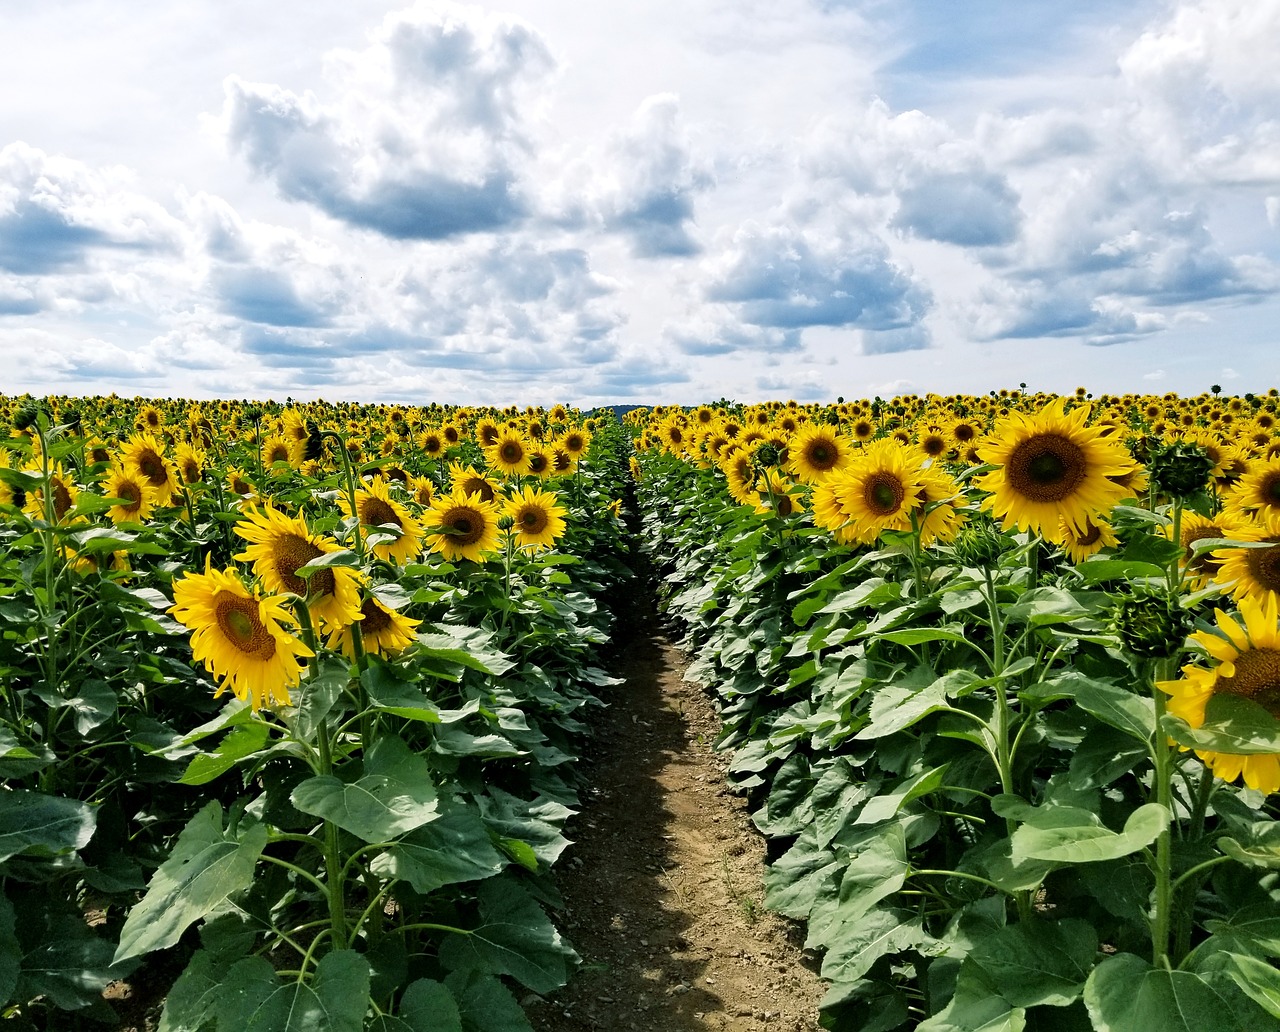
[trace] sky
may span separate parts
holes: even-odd
[[[354,400],[419,404],[691,403],[985,392],[1005,386],[1064,392],[1263,392],[1280,379],[1280,0],[1074,0],[603,0],[512,0],[492,6],[352,0],[6,0],[0,43],[0,393]]]

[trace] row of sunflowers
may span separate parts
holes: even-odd
[[[529,1030],[518,998],[563,985],[575,956],[551,920],[558,901],[550,869],[568,844],[562,829],[579,802],[574,765],[586,727],[582,717],[613,681],[603,669],[612,598],[631,579],[620,509],[629,439],[611,413],[594,419],[564,407],[516,410],[53,397],[0,399],[10,436],[0,444],[0,1004],[14,1028],[117,1027],[155,1005],[162,1030]]]
[[[766,903],[807,924],[807,945],[822,954],[824,1026],[837,1030],[1280,1029],[1280,829],[1274,802],[1280,775],[1280,395],[1091,396],[1082,388],[1069,397],[1004,390],[984,396],[910,396],[817,406],[790,403],[664,408],[629,413],[644,544],[660,579],[663,605],[694,658],[688,675],[717,693],[733,777],[770,842]]]

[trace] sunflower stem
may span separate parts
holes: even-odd
[[[355,551],[362,565],[365,558],[364,543],[353,469],[346,443],[342,435],[338,431],[325,430],[320,433],[322,437],[331,437],[337,444],[342,464],[349,502],[354,523],[352,531]]]
[[[1152,962],[1156,967],[1169,964],[1169,944],[1172,903],[1172,829],[1167,825],[1157,839],[1153,873],[1155,878],[1154,907],[1152,922]],[[1166,708],[1164,694],[1155,684],[1155,680],[1168,680],[1172,678],[1177,657],[1160,660],[1156,678],[1150,679],[1155,709],[1155,731],[1152,744],[1153,769],[1153,793],[1156,801],[1172,814],[1171,756],[1168,741],[1160,728]]]
[[[347,929],[345,908],[343,866],[340,852],[338,828],[332,821],[324,820],[325,842],[324,850],[327,879],[327,900],[333,939],[335,943],[347,942]],[[333,772],[332,754],[327,721],[321,721],[318,731],[318,745],[321,776],[331,776]]]
[[[1176,966],[1189,951],[1193,923],[1195,897],[1202,879],[1194,877],[1221,858],[1216,858],[1191,868],[1176,880],[1172,887],[1176,893],[1175,904],[1176,921],[1174,932],[1174,951],[1171,960]],[[1203,835],[1207,809],[1215,788],[1216,780],[1211,769],[1205,765],[1202,770],[1193,805],[1189,834],[1190,841],[1198,842]]]

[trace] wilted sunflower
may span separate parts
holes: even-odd
[[[513,521],[509,532],[518,548],[534,551],[551,547],[564,534],[566,510],[558,504],[559,500],[555,493],[542,491],[526,486],[522,491],[512,496],[506,504],[505,513]]]
[[[1129,494],[1123,486],[1108,478],[1123,476],[1136,466],[1123,443],[1103,435],[1100,429],[1085,427],[1090,407],[1081,404],[1068,413],[1063,410],[1067,399],[1059,397],[1033,416],[1012,412],[1000,421],[979,452],[983,461],[1001,467],[976,479],[976,486],[991,493],[981,504],[1002,520],[1004,529],[1030,530],[1055,543],[1062,543],[1061,520],[1082,532],[1087,520],[1107,517],[1114,505]]]
[[[852,455],[852,449],[832,426],[820,424],[811,424],[800,429],[790,444],[787,469],[803,483],[815,483],[848,465]]]
[[[478,495],[464,493],[456,487],[451,494],[439,496],[433,501],[427,527],[435,534],[430,547],[450,560],[463,558],[478,562],[486,561],[484,553],[496,549],[499,542],[498,524],[499,510],[497,503],[482,501]]]
[[[922,507],[921,493],[923,489],[919,460],[902,444],[890,439],[873,442],[845,468],[832,475],[832,486],[841,510],[851,521],[854,541],[871,543],[885,530],[907,530],[911,528],[911,514]]]
[[[233,566],[223,571],[211,570],[207,561],[205,574],[189,574],[173,583],[175,603],[169,610],[180,623],[192,630],[191,652],[219,682],[216,696],[229,689],[240,699],[248,700],[255,711],[290,703],[288,690],[299,683],[302,667],[300,662],[314,653],[287,629],[297,625],[283,595],[264,597],[245,588]]]
[[[373,552],[379,558],[396,563],[405,562],[417,556],[422,550],[422,526],[399,501],[391,497],[388,480],[375,477],[365,488],[356,492],[356,507],[360,524],[374,532],[399,533],[395,541],[378,543],[373,546]],[[344,496],[340,496],[339,505],[345,517],[353,516],[350,501]]]
[[[407,617],[385,605],[373,595],[364,600],[359,609],[359,623],[362,647],[366,653],[389,656],[400,652],[415,641],[414,629],[420,624],[420,620]],[[327,642],[329,649],[340,649],[352,662],[357,659],[352,628],[354,620],[333,629],[328,638]]]
[[[1182,666],[1183,679],[1157,682],[1157,687],[1169,695],[1168,712],[1185,720],[1193,729],[1204,725],[1207,704],[1215,695],[1226,694],[1249,698],[1280,718],[1280,618],[1277,611],[1277,597],[1272,595],[1261,601],[1246,599],[1239,605],[1244,627],[1220,609],[1216,614],[1217,624],[1225,638],[1203,630],[1190,635],[1218,662],[1210,670],[1193,665]],[[1243,755],[1194,750],[1217,777],[1230,783],[1243,774],[1245,785],[1268,794],[1280,791],[1280,754]]]
[[[495,444],[486,450],[486,457],[492,467],[505,475],[518,475],[526,472],[526,459],[529,446],[517,432],[507,430],[501,433]]]
[[[254,571],[268,591],[275,593],[289,592],[307,598],[310,611],[324,627],[341,626],[356,618],[360,603],[360,575],[350,567],[332,566],[318,570],[306,579],[298,575],[297,570],[320,556],[342,550],[336,541],[310,531],[302,517],[289,517],[269,505],[263,510],[250,510],[234,528],[236,534],[250,543],[250,547],[234,557],[238,560],[252,562]]]
[[[151,518],[155,495],[146,480],[134,472],[113,464],[102,487],[105,497],[122,499],[122,501],[111,505],[108,514],[113,523],[142,522]]]
[[[171,505],[179,487],[178,474],[173,464],[165,455],[162,445],[149,433],[134,434],[124,446],[120,462],[125,469],[140,474],[156,494],[156,504],[164,506]]]
[[[1280,512],[1237,528],[1231,536],[1241,541],[1267,543],[1271,547],[1235,548],[1227,547],[1213,550],[1213,556],[1221,564],[1215,576],[1215,580],[1228,586],[1231,594],[1238,599],[1262,600],[1267,597],[1280,596]]]

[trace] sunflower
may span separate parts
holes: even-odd
[[[301,450],[294,447],[294,443],[279,434],[271,434],[262,442],[261,455],[263,466],[275,475],[285,472],[277,467],[278,462],[292,467],[296,465],[301,466]],[[297,460],[295,464],[295,450]]]
[[[1108,478],[1127,475],[1136,465],[1123,443],[1103,436],[1099,429],[1085,427],[1090,406],[1080,404],[1069,413],[1064,412],[1066,398],[1057,398],[1032,417],[1014,411],[1000,421],[979,453],[983,460],[1001,467],[976,479],[977,486],[992,493],[981,504],[1002,520],[1004,529],[1030,530],[1051,541],[1062,544],[1062,521],[1082,533],[1087,521],[1106,516],[1117,502],[1129,495],[1125,487]]]
[[[1247,540],[1242,535],[1249,534],[1252,523],[1240,515],[1224,511],[1213,517],[1206,517],[1186,508],[1181,515],[1179,539],[1184,551],[1179,561],[1182,572],[1196,590],[1207,586],[1222,567],[1223,560],[1216,555],[1217,550],[1194,554],[1193,547],[1197,541],[1211,539]],[[1165,528],[1166,536],[1172,536],[1172,526]]]
[[[510,532],[518,548],[531,551],[552,547],[565,531],[565,520],[566,510],[560,506],[558,497],[553,492],[545,492],[526,486],[522,491],[512,496],[507,503],[504,513],[513,520]]]
[[[414,629],[420,624],[420,620],[406,617],[397,611],[385,605],[374,596],[370,596],[361,604],[356,618],[336,627],[329,633],[327,644],[330,649],[339,649],[353,662],[357,660],[352,625],[358,620],[363,650],[367,653],[389,656],[399,653],[415,641]]]
[[[336,541],[310,531],[301,517],[289,517],[268,505],[265,509],[248,511],[244,519],[233,527],[236,534],[250,543],[250,547],[234,557],[238,560],[253,563],[254,572],[269,592],[276,593],[290,592],[307,598],[310,611],[324,627],[341,626],[356,618],[359,608],[360,574],[348,567],[331,566],[315,571],[307,580],[298,575],[298,568],[323,555],[342,550]]]
[[[192,653],[219,682],[217,696],[229,689],[240,699],[249,701],[254,711],[290,703],[288,690],[299,683],[302,667],[300,662],[314,653],[288,630],[297,625],[283,595],[263,596],[246,588],[232,566],[223,571],[212,570],[207,560],[205,574],[188,574],[173,584],[175,604],[169,610],[177,620],[194,632],[191,641]]]
[[[940,427],[927,427],[919,433],[916,443],[918,449],[924,457],[937,460],[946,455],[951,446],[946,432]]]
[[[465,466],[458,462],[454,462],[449,466],[450,481],[454,490],[459,490],[464,494],[476,494],[482,501],[491,502],[496,498],[496,485],[483,474],[471,466]]]
[[[442,553],[448,561],[464,558],[477,562],[484,562],[484,552],[496,550],[499,542],[498,524],[499,510],[497,503],[484,501],[477,495],[464,493],[456,487],[451,494],[438,496],[432,503],[429,529],[434,532],[431,549]]]
[[[448,447],[442,432],[436,429],[429,429],[418,435],[416,443],[421,451],[430,458],[440,458]]]
[[[804,501],[795,491],[797,484],[771,469],[765,469],[761,475],[756,490],[756,511],[761,516],[774,515],[784,518],[796,515],[805,511]]]
[[[1182,667],[1182,680],[1156,682],[1158,688],[1169,695],[1168,712],[1185,720],[1193,729],[1204,725],[1207,704],[1215,695],[1226,694],[1249,698],[1280,718],[1280,618],[1275,594],[1261,600],[1246,598],[1239,604],[1244,626],[1220,609],[1216,614],[1217,624],[1225,638],[1203,630],[1190,635],[1218,662],[1210,670],[1190,664]],[[1242,774],[1246,786],[1270,794],[1280,790],[1280,754],[1243,755],[1196,750],[1196,754],[1217,777],[1230,783]]]
[[[501,436],[501,428],[494,420],[486,418],[478,421],[475,426],[473,433],[475,440],[482,448],[486,449],[496,445]]]
[[[553,454],[549,449],[541,445],[535,445],[528,448],[526,455],[525,472],[542,480],[546,479],[556,472]]]
[[[583,457],[589,448],[592,437],[590,433],[580,430],[570,430],[559,437],[555,444],[576,459]]]
[[[1237,526],[1231,536],[1241,541],[1267,543],[1271,547],[1213,549],[1213,555],[1221,564],[1214,579],[1227,585],[1232,595],[1238,599],[1261,599],[1280,595],[1280,540],[1280,511],[1257,522]]]
[[[203,451],[186,442],[182,442],[177,445],[175,461],[180,481],[186,485],[191,485],[201,482],[206,455]]]
[[[821,424],[814,424],[803,427],[795,436],[789,448],[788,470],[804,483],[814,483],[831,474],[846,467],[851,459],[852,452],[846,440],[838,434],[834,427]]]
[[[1060,533],[1059,542],[1060,546],[1074,564],[1078,564],[1105,547],[1115,547],[1119,542],[1107,521],[1100,518],[1096,520],[1086,519],[1083,529],[1078,528],[1062,520],[1059,529]]]
[[[1280,513],[1280,458],[1272,458],[1266,461],[1253,463],[1240,479],[1226,500],[1227,507],[1242,512],[1255,514],[1259,517]]]
[[[141,429],[151,432],[158,431],[165,422],[164,414],[157,408],[151,405],[144,405],[139,412],[136,425]]]
[[[961,490],[949,475],[935,466],[920,472],[918,478],[921,486],[918,495],[921,507],[917,520],[920,534],[920,545],[927,547],[936,542],[951,543],[968,519],[967,514],[956,506],[955,501]]]
[[[59,463],[54,463],[49,473],[48,488],[53,504],[53,512],[54,522],[61,524],[78,500],[79,490],[72,477],[67,474]],[[45,504],[45,486],[37,486],[24,494],[23,510],[34,519],[46,519]],[[27,472],[40,472],[28,468]]]
[[[356,490],[355,505],[360,524],[377,532],[385,533],[390,526],[398,535],[394,541],[376,543],[373,547],[374,556],[395,563],[405,562],[417,556],[422,550],[423,527],[399,501],[390,496],[389,482],[382,478],[375,478],[362,490]],[[345,495],[339,498],[339,505],[344,515],[350,518],[353,514],[351,504]]]
[[[102,487],[105,497],[123,500],[110,506],[108,514],[113,523],[142,522],[150,518],[154,505],[155,494],[145,479],[135,472],[126,470],[118,465],[113,465]]]
[[[890,439],[873,442],[846,467],[833,475],[832,484],[840,509],[852,522],[854,540],[865,544],[876,540],[883,530],[906,530],[911,528],[911,515],[923,506],[921,495],[924,488],[919,461],[904,445]]]
[[[429,477],[415,477],[409,479],[408,486],[415,501],[423,507],[429,506],[435,494],[435,486]]]
[[[163,446],[149,433],[140,433],[130,438],[123,448],[121,464],[125,470],[141,475],[155,492],[156,504],[163,506],[171,505],[179,487],[178,474],[172,462],[165,456]]]
[[[753,457],[748,450],[736,446],[724,453],[721,466],[725,473],[728,492],[737,503],[743,505],[756,505],[754,488],[756,473]]]
[[[848,516],[842,511],[840,501],[837,497],[833,478],[828,478],[816,485],[813,489],[810,501],[814,524],[831,532],[838,542],[845,544],[856,543],[856,531],[850,524]]]
[[[241,498],[248,498],[255,496],[255,488],[244,471],[236,467],[228,467],[225,477],[227,486],[230,491]]]
[[[486,456],[490,465],[495,469],[508,476],[526,473],[526,459],[529,447],[520,434],[508,429],[502,432],[495,444],[486,450]]]

